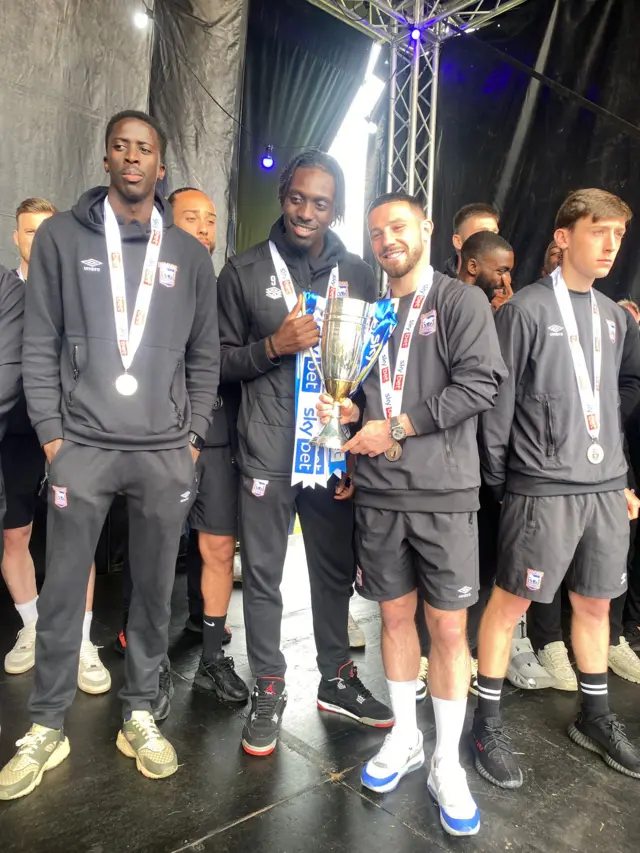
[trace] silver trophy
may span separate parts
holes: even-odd
[[[321,371],[327,394],[334,400],[333,410],[329,421],[317,436],[312,440],[312,444],[332,450],[340,450],[346,442],[340,425],[341,405],[358,387],[362,366],[363,353],[369,338],[373,321],[372,307],[370,303],[360,300],[348,298],[327,299],[321,338]]]

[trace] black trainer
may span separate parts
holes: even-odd
[[[577,744],[600,755],[605,763],[622,774],[636,778],[640,778],[640,754],[624,733],[624,725],[620,723],[616,714],[609,714],[592,719],[587,719],[580,713],[575,722],[570,725],[568,732],[570,738]]]
[[[283,713],[286,706],[287,698],[284,679],[280,678],[263,677],[256,679],[256,684],[251,696],[251,705],[250,712],[242,732],[242,747],[247,753],[257,756],[266,756],[273,752],[276,746],[279,735]]]
[[[247,685],[237,674],[234,667],[234,660],[220,652],[216,658],[211,660],[201,659],[193,684],[198,688],[206,691],[215,693],[219,698],[231,702],[245,703],[249,697],[249,691]]]
[[[471,734],[471,740],[475,763],[475,768],[482,777],[500,788],[511,789],[519,788],[523,783],[523,777],[509,744],[509,740],[504,731],[500,717],[479,718],[476,712],[472,725]]]
[[[174,694],[174,685],[168,657],[165,657],[160,665],[159,672],[159,689],[157,697],[151,705],[151,712],[156,722],[160,722],[166,719],[169,715],[171,707],[170,704]]]
[[[351,718],[363,724],[375,727],[391,727],[394,723],[393,714],[387,706],[377,700],[359,679],[357,669],[351,661],[341,667],[338,671],[338,676],[333,679],[322,679],[319,685],[317,703],[320,709],[340,714]]]

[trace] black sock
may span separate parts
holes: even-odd
[[[203,659],[210,660],[219,657],[222,653],[222,643],[226,620],[226,614],[221,616],[209,616],[205,614],[203,618]]]
[[[500,703],[501,693],[504,681],[504,678],[491,678],[478,673],[478,701],[477,716],[481,718],[500,717]]]
[[[600,674],[590,674],[579,672],[579,678],[581,698],[581,709],[585,717],[592,719],[598,717],[606,715],[610,713],[608,698],[608,676],[607,672]]]

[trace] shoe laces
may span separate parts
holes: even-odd
[[[40,730],[32,727],[24,736],[16,742],[16,746],[19,747],[20,756],[27,756],[32,757],[35,752],[42,744],[47,736],[48,730],[44,729]]]
[[[136,717],[131,720],[144,736],[146,742],[145,746],[153,751],[160,751],[163,747],[163,738],[151,713],[149,712],[142,717]]]
[[[87,668],[98,669],[103,667],[99,657],[98,650],[100,648],[89,641],[83,641],[82,643],[80,657],[82,664]]]
[[[162,692],[168,693],[171,685],[171,672],[170,668],[165,667],[161,666],[159,673],[159,687]]]
[[[505,733],[502,722],[498,720],[485,719],[484,724],[489,738],[484,746],[486,752],[491,752],[498,750],[505,752],[512,756],[512,750],[509,744],[510,739]]]
[[[620,637],[620,641],[618,646],[614,647],[619,655],[623,656],[633,663],[638,665],[639,661],[638,657],[630,646],[627,641],[625,637]]]
[[[260,690],[256,690],[256,703],[255,716],[265,716],[271,718],[275,711],[278,702],[282,694],[280,693],[268,694]]]
[[[224,655],[218,658],[204,662],[204,668],[208,670],[215,670],[218,672],[227,672],[234,671],[234,658]]]
[[[16,647],[19,649],[27,649],[33,646],[36,640],[36,627],[37,623],[34,622],[22,628],[18,633],[16,643]]]
[[[345,679],[339,679],[356,690],[358,694],[366,700],[372,698],[373,695],[369,689],[363,684],[358,675],[358,671],[356,666],[352,667],[353,674]]]
[[[634,748],[631,742],[625,733],[625,725],[619,721],[615,713],[601,718],[600,719],[603,726],[608,732],[613,746],[626,746],[632,749]],[[598,722],[597,719],[593,721]]]
[[[420,657],[420,663],[418,675],[418,680],[426,681],[428,676],[428,667],[429,665],[428,658],[424,657]]]
[[[558,645],[554,645],[545,649],[546,653],[549,657],[553,665],[568,665],[566,645],[565,647],[563,643]]]

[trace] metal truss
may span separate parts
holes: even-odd
[[[443,40],[459,35],[455,28],[473,32],[489,24],[497,17],[523,4],[528,0],[307,0],[377,41],[390,45],[390,74],[388,82],[389,114],[386,136],[387,149],[386,178],[386,191],[403,189],[422,198],[430,217],[433,207],[437,117],[437,97],[440,50]],[[420,38],[412,41],[410,33],[415,28],[420,30]]]

